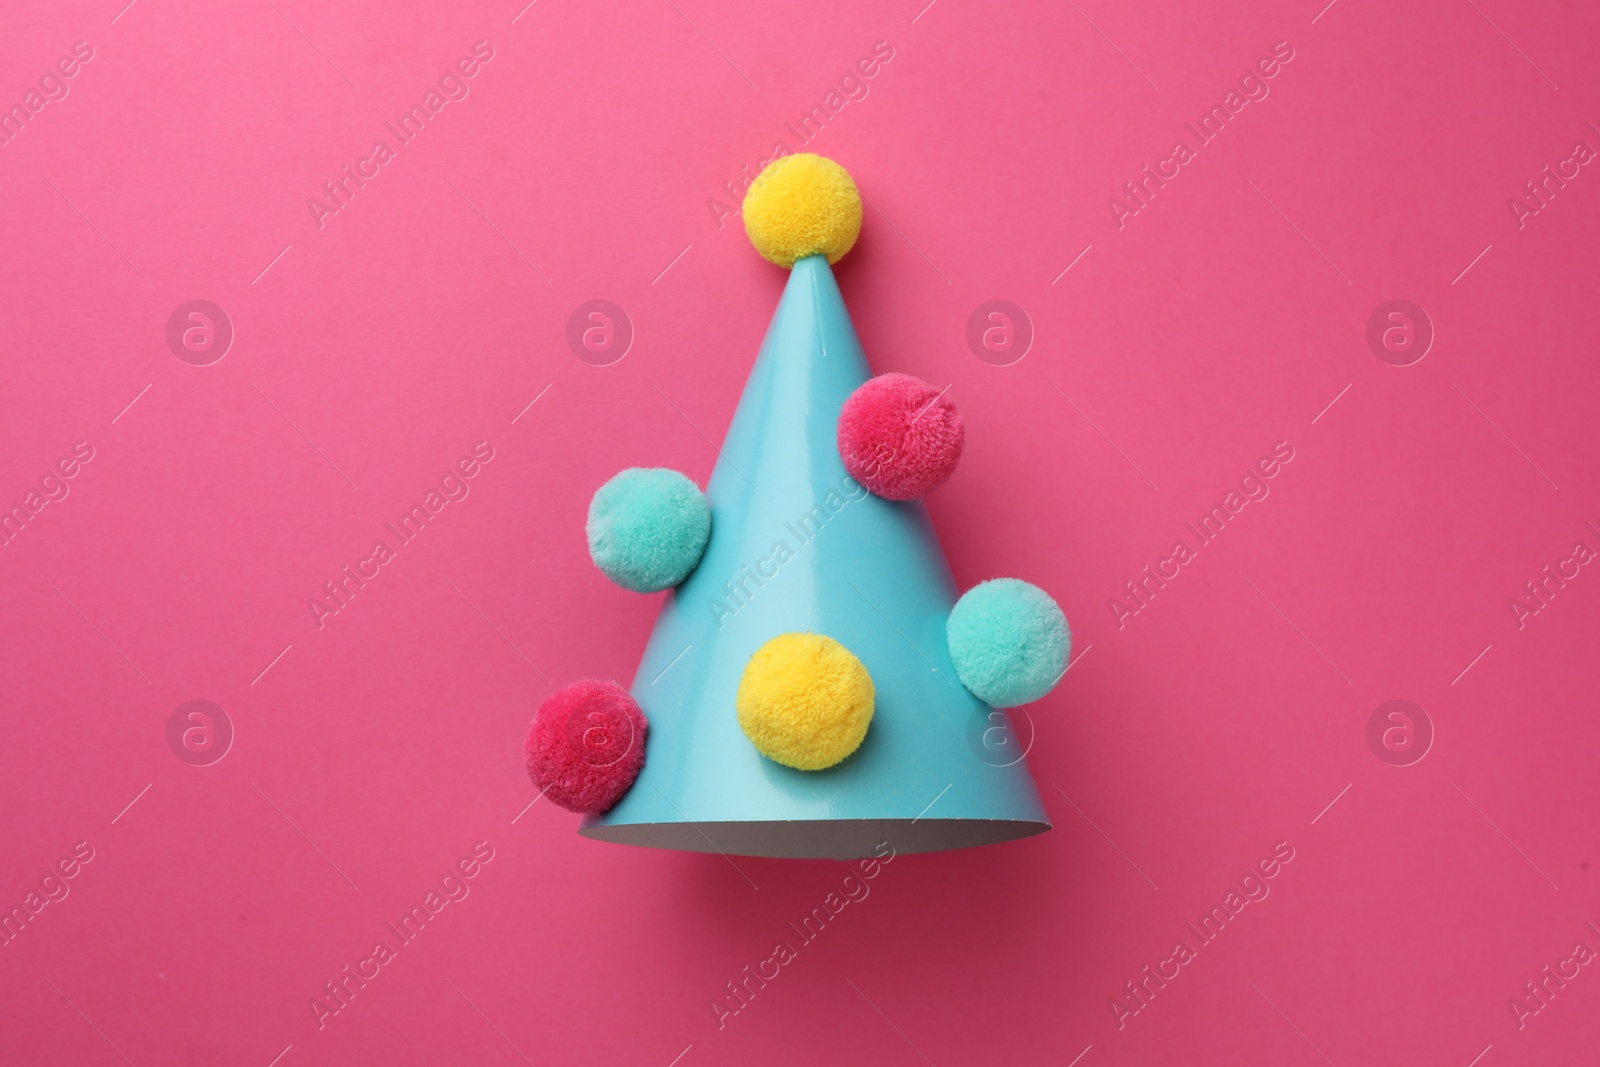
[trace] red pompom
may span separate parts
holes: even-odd
[[[959,461],[964,443],[964,427],[955,406],[941,391],[911,375],[891,373],[874,377],[858,388],[844,403],[838,423],[837,440],[842,459],[850,475],[876,495],[895,501],[919,498],[949,479]]]
[[[612,807],[630,788],[643,765],[647,720],[636,701],[620,686],[610,681],[582,680],[567,686],[548,696],[536,712],[526,740],[527,767],[532,780],[553,803],[578,813],[601,813]]]

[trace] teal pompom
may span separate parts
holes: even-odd
[[[653,592],[679,585],[697,565],[710,536],[711,512],[703,493],[687,476],[667,468],[630,468],[614,476],[595,493],[589,508],[586,531],[590,555],[597,567],[614,583],[635,592]]]
[[[1049,693],[1065,670],[1070,649],[1070,631],[1064,613],[1050,596],[1037,586],[1015,578],[1001,578],[983,582],[964,593],[951,612],[946,627],[949,653],[959,679],[974,695],[993,707],[1008,708],[1030,703]]]

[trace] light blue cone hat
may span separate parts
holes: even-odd
[[[904,854],[1008,841],[1043,832],[1051,827],[1022,757],[1032,734],[968,693],[956,676],[946,646],[945,625],[957,591],[923,504],[877,498],[848,476],[837,449],[836,424],[843,404],[870,372],[826,257],[814,254],[795,262],[706,490],[713,517],[710,541],[696,570],[668,597],[630,689],[650,720],[645,766],[632,788],[609,813],[587,817],[580,832],[590,838],[637,845],[738,855],[842,859],[869,856],[883,840]],[[876,709],[865,740],[849,759],[824,771],[799,771],[763,758],[739,726],[734,697],[747,662],[756,649],[781,633],[821,633],[841,643],[865,664],[875,685]]]

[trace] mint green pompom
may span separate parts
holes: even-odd
[[[1010,708],[1040,699],[1052,689],[1065,670],[1070,649],[1070,633],[1065,616],[1053,599],[1040,588],[1017,578],[1003,578],[982,582],[963,595],[950,613],[946,628],[949,653],[959,679],[974,695],[993,707]]]
[[[710,537],[711,515],[707,500],[694,482],[679,472],[664,468],[629,468],[609,480],[593,496],[588,514],[586,532],[590,554],[597,567],[614,583],[635,592],[653,592],[679,585],[696,566]]]

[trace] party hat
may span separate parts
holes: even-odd
[[[792,270],[708,482],[709,540],[695,544],[694,486],[646,482],[661,471],[628,471],[597,494],[588,529],[596,563],[632,589],[681,580],[663,606],[629,692],[644,718],[624,718],[615,710],[628,694],[573,691],[560,717],[541,708],[552,745],[566,738],[583,757],[558,766],[529,736],[530,771],[548,787],[643,760],[630,789],[624,780],[588,807],[580,834],[604,841],[724,854],[845,859],[872,855],[885,841],[899,853],[1007,842],[1051,827],[1026,767],[1023,741],[1007,712],[992,708],[967,688],[1015,684],[1018,664],[1038,670],[1037,634],[1007,615],[1011,601],[973,605],[965,644],[978,644],[959,674],[951,654],[957,589],[923,504],[869,492],[875,464],[841,450],[841,414],[871,375],[830,266],[855,241],[861,204],[849,176],[829,161],[802,156],[776,161],[753,187],[745,207],[747,229],[764,256]],[[683,545],[701,553],[686,576],[651,577]],[[618,517],[642,495],[658,509],[645,527]],[[1058,673],[1065,658],[1065,623],[1044,657]],[[1014,582],[1045,600],[1040,616],[1047,629],[1060,610],[1034,587]],[[896,448],[879,446],[884,468],[895,467]],[[984,649],[998,620],[1000,645]]]

